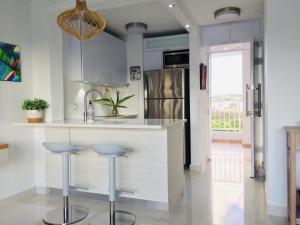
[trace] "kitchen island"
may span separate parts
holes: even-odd
[[[97,143],[116,144],[135,150],[127,156],[129,157],[122,157],[117,159],[117,189],[125,191],[121,196],[129,198],[145,200],[153,202],[161,203],[169,209],[175,207],[177,202],[181,199],[184,189],[184,170],[183,166],[184,146],[184,120],[122,119],[107,119],[90,124],[86,124],[81,121],[58,121],[32,124],[28,123],[16,123],[15,126],[26,127],[34,127],[36,135],[36,186],[43,188],[61,188],[62,175],[61,158],[46,151],[42,145],[43,141],[87,145]],[[85,187],[81,191],[100,194],[108,194],[108,182],[107,159],[99,156],[89,148],[76,155],[72,155],[71,162],[71,185],[77,187]]]

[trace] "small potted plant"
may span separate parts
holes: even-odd
[[[22,109],[27,111],[27,121],[30,123],[36,123],[43,122],[44,120],[44,110],[48,108],[48,103],[44,100],[37,98],[33,98],[35,99],[25,99],[22,105]]]
[[[115,100],[113,99],[111,91],[108,89],[106,89],[105,94],[102,94],[101,98],[94,101],[100,103],[103,105],[107,106],[112,107],[112,117],[118,117],[119,115],[119,108],[127,108],[127,107],[123,105],[123,103],[134,96],[135,95],[131,95],[121,98],[120,97],[120,91],[117,90],[116,93],[116,98]]]

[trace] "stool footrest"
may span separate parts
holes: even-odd
[[[90,189],[88,187],[76,186],[71,186],[69,187],[70,191],[74,191],[81,190],[87,191]]]
[[[123,195],[121,194],[133,195],[136,193],[132,190],[119,189],[121,190],[117,190],[118,197],[119,196]]]

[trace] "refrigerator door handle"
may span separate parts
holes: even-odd
[[[254,115],[253,110],[253,106],[251,107],[252,106],[248,107],[250,106],[248,105],[252,103],[249,101],[253,101],[253,94],[254,94],[253,92],[255,88],[254,89],[253,85],[251,85],[247,84],[246,87],[246,116],[249,117],[253,117]],[[250,100],[250,94],[252,98]]]
[[[250,116],[249,107],[249,93],[250,85],[248,84],[246,84],[246,117],[249,117]]]
[[[261,117],[262,113],[262,101],[261,84],[258,84],[256,88],[257,98],[257,108],[255,112],[255,116]]]
[[[145,103],[144,110],[144,118],[149,118],[149,93],[148,82],[148,78],[147,74],[144,74],[144,105]]]

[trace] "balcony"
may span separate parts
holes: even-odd
[[[243,111],[242,96],[238,96],[232,97],[220,96],[222,97],[216,97],[211,99],[211,120],[212,140],[224,140],[241,141],[242,138],[241,135],[243,128]]]

